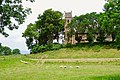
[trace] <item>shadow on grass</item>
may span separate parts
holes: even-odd
[[[93,77],[90,79],[95,80],[120,80],[120,75],[115,75],[117,76],[103,76]]]

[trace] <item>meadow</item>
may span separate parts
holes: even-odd
[[[75,47],[71,48],[64,48],[59,50],[53,51],[48,51],[43,53],[26,55],[14,55],[4,56],[0,56],[0,80],[120,80],[120,59],[111,61],[104,61],[104,60],[101,62],[97,61],[97,62],[84,61],[84,60],[80,62],[76,61],[77,62],[60,62],[62,61],[54,62],[45,62],[44,59],[80,59],[84,58],[84,59],[88,58],[92,59],[94,58],[98,59],[103,58],[109,59],[110,58],[120,58],[120,51],[116,49],[108,49],[101,47],[98,48],[94,47],[87,49],[89,48],[84,47],[82,48]],[[20,61],[22,60],[28,62],[27,64],[26,64]],[[60,68],[60,66],[66,66],[66,68]],[[37,60],[31,60],[33,59],[39,59]],[[76,66],[79,66],[79,68],[76,68]]]

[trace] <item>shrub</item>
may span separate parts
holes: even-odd
[[[12,54],[11,51],[11,49],[10,48],[5,46],[5,47],[2,48],[2,54],[4,55],[8,55]]]
[[[38,51],[38,49],[39,45],[34,45],[31,51],[31,53],[37,53]]]
[[[12,52],[12,54],[20,54],[20,50],[18,49],[14,49]]]
[[[38,52],[43,52],[47,51],[47,45],[41,45],[40,47],[39,45]]]
[[[51,50],[57,50],[61,48],[61,45],[59,44],[53,44]]]
[[[57,50],[63,47],[62,46],[61,44],[49,44],[47,45],[39,45],[41,46],[37,45],[33,46],[32,53],[36,53],[48,51],[53,50]]]
[[[39,46],[40,45],[35,45],[34,47],[33,45],[32,52],[33,53],[37,53],[47,51],[48,48],[47,45],[43,45]]]
[[[68,43],[69,44],[66,44],[67,49],[68,48],[72,48],[73,47],[72,44]]]
[[[0,44],[0,56],[2,53],[2,46]]]

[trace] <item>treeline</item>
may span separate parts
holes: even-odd
[[[95,38],[98,42],[105,42],[105,39],[109,36],[111,37],[112,41],[116,41],[119,47],[120,43],[120,5],[119,7],[120,3],[120,0],[107,0],[107,2],[104,6],[103,12],[98,14],[96,12],[88,13],[84,15],[76,16],[74,17],[69,25],[69,29],[70,29],[68,32],[68,37],[72,37],[70,36],[75,35],[75,37],[76,41],[80,42],[82,39],[80,34],[87,34],[87,39],[90,43],[94,42]]]
[[[2,46],[0,42],[0,55],[9,55],[16,54],[20,54],[20,50],[19,49],[15,49],[11,50],[10,48],[6,46]]]
[[[71,23],[68,24],[69,30],[67,34],[69,38],[70,37],[73,35],[75,35],[75,37],[76,41],[80,42],[82,38],[81,37],[79,34],[82,33],[80,34],[86,33],[87,35],[87,40],[91,43],[93,43],[94,39],[96,38],[97,41],[103,43],[107,37],[107,36],[111,36],[113,42],[114,42],[118,43],[116,44],[119,49],[120,45],[120,5],[120,0],[105,0],[107,1],[105,5],[104,6],[103,12],[102,12],[98,14],[96,12],[88,13],[84,15],[76,16],[72,19]],[[29,49],[31,50],[31,53],[35,53],[42,52],[49,50],[53,50],[55,45],[56,48],[56,45],[58,46],[58,44],[57,44],[53,44],[53,40],[56,39],[57,39],[58,42],[59,37],[59,33],[62,31],[64,31],[64,26],[65,20],[63,19],[63,15],[61,12],[52,10],[53,9],[49,9],[45,11],[44,12],[41,16],[41,13],[38,17],[38,20],[34,23],[30,23],[27,27],[27,28],[23,34],[23,37],[25,37],[28,48]],[[95,34],[97,34],[97,37],[95,37]]]

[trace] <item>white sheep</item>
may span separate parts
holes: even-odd
[[[23,63],[25,64],[28,64],[28,62],[21,60],[19,61]]]
[[[64,68],[67,68],[67,66],[64,66]]]
[[[80,66],[76,66],[76,68],[80,68]]]
[[[71,68],[73,68],[73,66],[68,66]]]
[[[63,68],[62,64],[60,67],[61,68]]]

